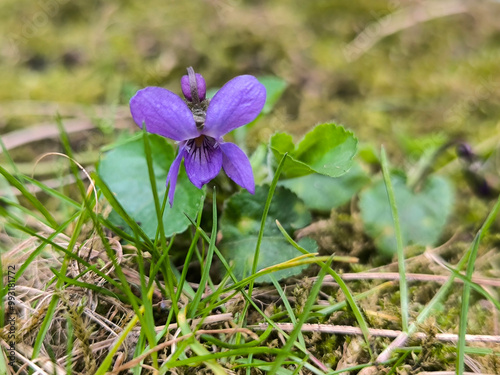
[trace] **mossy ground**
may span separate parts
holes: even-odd
[[[35,158],[47,151],[62,150],[57,136],[37,142],[37,125],[51,121],[58,111],[68,123],[91,125],[70,136],[79,161],[87,167],[96,163],[101,147],[117,139],[121,133],[136,131],[127,111],[128,98],[135,90],[152,84],[178,91],[179,79],[191,65],[215,88],[238,74],[277,75],[290,84],[271,116],[250,131],[249,148],[266,143],[273,132],[284,129],[299,138],[316,123],[333,120],[353,130],[361,142],[361,155],[384,144],[394,166],[409,170],[427,150],[449,142],[467,142],[488,162],[484,174],[493,184],[499,180],[495,163],[500,134],[500,22],[500,3],[491,0],[434,2],[365,0],[355,1],[243,1],[239,0],[175,1],[120,1],[4,0],[0,6],[0,135],[24,129],[22,147],[11,148],[12,157],[25,174],[32,173]],[[329,215],[318,215],[307,233],[317,239],[322,253],[359,256],[361,263],[337,266],[344,273],[367,271],[397,272],[397,263],[381,258],[361,227],[355,201]],[[457,205],[435,253],[442,260],[455,265],[468,247],[492,205],[490,200],[474,195],[464,180],[453,148],[448,148],[435,162],[432,168],[452,179],[457,187]],[[430,320],[419,330],[428,336],[398,367],[398,374],[416,374],[423,371],[444,371],[454,369],[456,359],[453,343],[442,343],[432,338],[439,332],[457,333],[462,288],[458,282]],[[67,339],[55,331],[66,324],[65,315],[70,317],[78,343],[75,372],[93,369],[104,353],[93,358],[89,351],[105,336],[101,327],[78,316],[78,303],[85,295],[85,290],[66,290],[56,314],[59,320],[51,334],[52,356],[65,356]],[[369,362],[369,355],[362,338],[313,332],[303,334],[309,351],[320,361],[334,369]],[[399,289],[396,281],[359,303],[371,327],[400,330]],[[487,300],[473,291],[469,311],[468,334],[499,335],[499,312]],[[493,279],[500,277],[500,261],[498,224],[480,245],[475,274]],[[449,275],[443,265],[426,256],[425,248],[408,248],[408,273]],[[410,306],[413,319],[435,294],[441,284],[431,281],[417,281],[410,283]],[[19,282],[43,291],[51,275],[47,268],[58,264],[57,255],[50,253]],[[466,366],[491,374],[500,372],[500,347],[497,342],[494,354],[470,355]],[[132,314],[130,308],[103,298],[96,312],[122,327]],[[287,293],[299,313],[316,269],[312,267],[302,280],[291,280]],[[31,345],[47,305],[39,303],[23,322],[24,344]],[[68,171],[54,160],[45,159],[34,169],[37,179],[61,179]],[[262,307],[272,315],[285,311],[275,291],[266,294],[263,286]],[[328,316],[322,323],[353,326],[357,321],[348,308]],[[342,301],[343,295],[334,284],[323,290],[317,305]],[[348,282],[354,295],[369,290],[384,281],[367,279]],[[124,250],[123,266],[137,276],[131,251]],[[378,354],[392,341],[387,338],[373,339],[372,350]],[[47,207],[60,219],[65,217],[54,202],[46,196]],[[16,253],[8,252],[12,263],[26,259],[21,246]],[[267,340],[270,347],[282,345],[283,338],[275,334]],[[135,341],[130,339],[122,356],[130,359]],[[175,373],[200,373],[201,369],[178,368]],[[4,236],[0,239],[4,248],[17,245]],[[498,286],[485,287],[498,301]],[[375,373],[388,374],[390,365],[378,367]],[[238,313],[242,306],[236,300],[231,309]],[[450,15],[433,16],[446,8]],[[76,193],[70,186],[65,191],[69,196]],[[32,249],[33,243],[24,243],[24,250]],[[91,261],[107,262],[89,254]],[[4,155],[0,155],[0,164],[7,164]],[[159,304],[157,315],[162,317],[163,309]]]

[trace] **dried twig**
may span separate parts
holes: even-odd
[[[449,1],[428,1],[422,4],[402,9],[397,10],[377,20],[368,26],[352,41],[344,48],[344,53],[349,62],[354,61],[360,57],[382,39],[397,32],[434,19],[456,14],[464,13],[468,10],[461,0],[453,0]]]
[[[399,274],[395,272],[363,272],[361,273],[348,273],[340,275],[342,279],[346,281],[359,280],[372,280],[376,279],[383,280],[399,280]],[[418,274],[416,273],[407,273],[406,277],[408,281],[428,281],[442,283],[447,282],[450,276],[444,275]],[[498,279],[481,277],[472,277],[473,282],[479,285],[485,285],[489,286],[500,287],[500,280]],[[333,278],[330,276],[326,276],[323,282],[333,282]],[[463,283],[463,280],[456,278],[454,281],[458,283]]]
[[[51,122],[48,122],[24,129],[14,131],[4,135],[2,135],[2,140],[7,150],[10,150],[20,146],[45,139],[59,137],[60,133],[57,125]],[[65,129],[68,134],[81,132],[95,128],[95,126],[90,120],[74,119],[69,119],[64,121],[65,125],[64,124]],[[2,153],[1,148],[0,153]]]
[[[34,142],[46,139],[57,138],[61,135],[57,126],[57,125],[52,122],[46,122],[24,129],[13,131],[1,136],[1,138],[7,150],[9,150]],[[71,134],[91,130],[97,128],[96,124],[90,120],[82,118],[78,118],[74,119],[64,119],[64,126],[66,133]],[[129,123],[130,122],[118,121],[113,123],[116,128],[127,128]],[[0,155],[3,151],[0,147]]]
[[[361,335],[363,334],[360,328],[351,326],[320,324],[305,324],[300,328],[304,332],[316,332],[343,335]],[[466,342],[496,343],[500,343],[500,336],[484,335],[474,335],[466,334]],[[380,337],[396,338],[402,335],[402,331],[383,329],[376,329],[370,328],[369,331],[370,335]],[[434,336],[436,340],[443,342],[454,342],[458,341],[458,335],[449,333],[439,333]],[[295,326],[291,323],[277,323],[276,326],[284,331],[292,331]],[[268,329],[268,323],[261,323],[261,324],[250,326],[248,328],[259,331]],[[420,340],[424,340],[428,338],[427,334],[420,332],[412,335],[411,338]]]
[[[66,103],[46,101],[30,100],[13,100],[11,101],[2,101],[2,105],[0,108],[0,117],[6,118],[20,116],[45,116],[52,117],[57,113],[65,117],[79,117],[92,115],[98,118],[109,117],[110,113],[119,118],[130,117],[129,107],[124,105],[112,107],[108,105],[94,105],[75,103]]]

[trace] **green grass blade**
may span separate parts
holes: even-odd
[[[372,355],[369,338],[370,338],[369,329],[368,325],[360,309],[356,303],[355,299],[347,286],[340,276],[332,269],[330,268],[326,271],[330,274],[341,289],[351,310],[353,313],[362,331],[364,339],[367,345],[367,348],[371,355]],[[307,250],[303,248],[291,238],[285,230],[277,220],[276,223],[280,231],[290,244],[298,250],[304,254],[310,254]],[[324,263],[318,261],[318,265],[322,267],[324,266]]]
[[[297,323],[297,319],[285,293],[278,282],[275,277],[271,274],[270,277],[273,284],[278,292],[279,295],[284,305],[290,319],[291,323],[295,326]],[[299,332],[298,339],[301,344],[305,347],[307,347],[305,343],[304,338],[301,332]]]
[[[390,371],[387,375],[392,375],[397,373],[397,370],[398,366],[402,364],[406,358],[411,352],[412,351],[406,351],[404,354],[403,352],[392,367]]]
[[[20,174],[16,164],[13,160],[4,143],[1,136],[0,137],[0,147],[2,150],[3,154],[7,160],[7,163],[11,166],[12,170],[15,174],[15,175],[19,175]]]
[[[107,371],[110,366],[111,366],[114,356],[118,350],[123,344],[127,337],[135,326],[139,320],[138,316],[136,314],[129,322],[123,330],[113,346],[109,348],[108,353],[94,375],[104,375]]]
[[[143,332],[144,332],[147,339],[150,347],[154,347],[157,344],[154,319],[152,301],[148,297],[145,273],[144,270],[145,268],[141,250],[137,248],[137,253],[138,267],[140,279],[141,298],[141,302],[144,309],[143,319],[140,321],[146,323],[141,327]],[[157,354],[156,352],[152,354],[153,366],[154,368],[158,369],[158,361]]]
[[[160,203],[153,164],[152,153],[145,122],[143,124],[142,131],[142,135],[150,184],[154,202],[158,225],[157,232],[159,234],[160,246],[162,250],[162,254],[166,256],[166,262],[162,262],[161,267],[167,289],[168,294],[171,298],[172,306],[175,315],[178,315],[178,302],[174,282],[175,276],[172,269],[169,257],[168,257],[170,246],[166,246],[166,240],[163,222],[163,214],[167,200],[167,193],[165,196],[162,207]],[[151,347],[155,346],[157,342],[152,342],[150,336],[155,336],[152,311],[152,307],[149,303],[145,313],[152,318],[149,326],[147,337]],[[152,252],[156,259],[161,258],[161,256],[157,250],[156,243],[154,247],[153,245]],[[153,359],[157,369],[157,354],[153,353]]]
[[[269,189],[268,197],[267,197],[263,212],[259,231],[256,245],[252,267],[252,274],[256,274],[258,262],[260,255],[260,248],[264,234],[265,226],[272,199],[280,176],[285,163],[287,157],[287,153],[285,153],[282,158],[278,166]],[[251,298],[253,292],[254,284],[254,278],[250,282],[248,289],[248,294]],[[245,319],[249,306],[247,302],[244,307],[243,311],[241,315],[242,321]]]
[[[238,281],[231,269],[228,262],[225,259],[216,246],[214,248],[215,253],[221,262],[223,266],[226,270],[230,277],[234,283],[237,283]],[[210,243],[210,238],[199,225],[190,218],[188,216],[188,219],[200,234],[201,236],[205,241],[205,242]]]
[[[40,328],[34,343],[33,346],[32,359],[38,357],[46,335],[53,318],[59,298],[57,294],[54,294],[49,304],[47,311]],[[76,243],[86,219],[86,212],[84,211],[79,217],[76,224],[69,242],[68,249],[73,249]],[[60,273],[65,275],[69,262],[70,258],[67,254],[63,260]],[[56,285],[56,289],[59,289],[63,287],[63,281],[59,279]]]
[[[201,338],[221,348],[234,349],[238,349],[257,346],[261,344],[269,337],[273,330],[273,326],[269,326],[264,332],[258,339],[250,341],[245,343],[239,344],[232,344],[224,342],[210,335],[204,334],[201,335]]]
[[[178,301],[183,291],[189,296],[193,299],[196,294],[192,288],[185,282],[189,268],[190,263],[196,248],[200,235],[199,231],[195,231],[194,235],[184,261],[184,265],[182,269],[182,272],[179,278],[176,298]],[[200,209],[197,216],[197,221],[196,226],[200,226],[202,216],[203,208],[203,201],[200,204]],[[202,197],[202,201],[205,199]]]
[[[217,211],[216,190],[214,186],[213,193],[213,211],[212,230],[210,239],[209,246],[206,256],[205,263],[201,277],[198,289],[195,294],[194,298],[189,307],[189,317],[192,318],[196,315],[197,308],[199,303],[206,288],[207,283],[209,278],[210,268],[212,263],[214,252],[215,244],[217,237]]]
[[[466,279],[464,282],[462,297],[462,304],[461,308],[457,349],[457,373],[462,374],[465,369],[465,350],[466,342],[465,337],[467,329],[467,319],[469,307],[471,283],[472,276],[480,242],[485,233],[486,228],[488,228],[496,217],[500,208],[500,195],[494,207],[480,231],[476,236],[470,249],[470,254],[466,270]]]
[[[86,289],[91,290],[95,292],[121,300],[123,302],[128,302],[125,296],[120,296],[102,287],[97,286],[97,285],[79,281],[76,279],[70,278],[62,274],[53,268],[50,269],[58,279],[63,282],[67,285],[72,285]]]
[[[282,349],[277,349],[265,347],[259,347],[255,348],[248,348],[236,349],[214,353],[209,353],[191,357],[183,360],[173,361],[169,361],[164,364],[169,368],[174,368],[184,366],[195,366],[203,362],[208,363],[216,359],[231,357],[236,356],[247,356],[250,354],[278,354],[282,353]],[[227,375],[225,371],[220,374]],[[219,366],[220,366],[217,362],[213,361]]]
[[[73,351],[74,329],[72,321],[70,317],[66,316],[67,337],[67,341],[66,352],[67,356],[66,371],[67,375],[71,375],[72,374],[73,362]]]
[[[92,177],[94,180],[96,185],[104,196],[108,202],[112,207],[131,229],[135,233],[146,243],[149,249],[153,249],[154,245],[150,238],[146,235],[142,229],[128,214],[118,201],[114,195],[98,174],[92,173]]]
[[[38,181],[28,176],[23,175],[22,178],[28,182],[36,186],[42,190],[44,192],[68,204],[77,209],[81,208],[80,207],[80,204],[76,201],[72,199],[64,194],[60,192],[55,189],[49,187],[41,182]]]
[[[157,231],[159,232],[160,240],[160,245],[162,248],[162,250],[166,250],[166,241],[164,228],[163,223],[163,217],[162,213],[163,211],[160,205],[153,164],[151,147],[149,141],[148,135],[145,124],[143,123],[142,133],[143,137],[143,141],[148,171],[148,175],[150,182],[151,191],[153,196],[155,210],[157,217],[158,226]],[[159,258],[159,254],[154,246],[152,250],[157,259]]]
[[[31,263],[40,253],[46,245],[50,245],[54,248],[63,252],[74,260],[87,267],[81,274],[76,277],[77,278],[90,271],[94,272],[98,275],[117,288],[121,290],[121,285],[112,278],[98,269],[96,265],[91,264],[76,254],[53,241],[52,239],[62,232],[70,223],[74,221],[74,216],[60,226],[57,230],[47,238],[29,228],[17,223],[8,223],[14,228],[18,230],[23,231],[33,237],[39,238],[42,242],[29,256],[21,266],[16,276],[17,277],[21,276],[24,271],[28,268]]]
[[[399,279],[402,328],[402,332],[408,332],[408,291],[405,268],[405,259],[403,241],[395,195],[391,180],[387,157],[384,147],[381,148],[381,162],[383,175],[388,197],[390,204],[392,216],[393,217],[397,248],[398,268],[400,277]]]
[[[214,360],[215,359],[210,357],[214,355],[209,353],[207,349],[192,336],[192,340],[190,344],[190,348],[197,355],[187,360],[190,361],[194,360],[197,362],[202,362],[211,370],[217,375],[225,375],[227,374],[223,368],[219,363]],[[192,334],[190,327],[186,318],[186,313],[185,308],[177,314],[177,321],[181,330],[183,335],[188,335]],[[224,354],[224,356],[227,356],[227,351],[222,353],[216,353],[219,354]],[[250,350],[255,348],[244,348]]]
[[[16,229],[23,231],[28,234],[37,237],[43,241],[28,257],[19,268],[16,273],[16,279],[19,278],[35,259],[43,250],[48,244],[54,244],[53,239],[57,237],[57,235],[63,232],[71,222],[72,222],[82,213],[77,213],[72,217],[64,222],[57,228],[54,231],[48,238],[45,238],[34,231],[27,227],[23,224],[16,221],[8,223],[9,225]],[[56,247],[60,247],[57,244]]]
[[[113,264],[115,273],[122,285],[122,289],[125,293],[127,297],[129,303],[131,304],[134,311],[141,324],[141,327],[147,327],[147,323],[144,318],[143,313],[144,315],[145,305],[139,306],[137,302],[137,298],[134,294],[124,273],[120,265],[116,260],[116,256],[114,251],[111,247],[104,234],[96,216],[92,216],[92,219],[95,220],[95,228],[97,233],[101,239],[103,245],[109,258]],[[153,289],[152,288],[146,293],[147,297],[143,296],[142,297],[147,299],[149,305],[151,302]]]
[[[125,232],[123,229],[116,226],[107,219],[101,216],[99,219],[99,221],[103,226],[107,228],[121,238],[122,240],[127,241],[131,243],[135,243],[137,239],[137,238],[130,234]]]
[[[301,331],[301,328],[308,318],[313,305],[315,302],[316,298],[320,291],[323,281],[323,280],[327,273],[332,260],[331,256],[325,265],[323,265],[316,281],[311,290],[302,312],[297,322],[289,336],[285,344],[282,349],[282,352],[277,356],[271,369],[268,374],[270,375],[274,375],[289,354],[291,350],[294,345],[294,343]]]
[[[59,132],[59,137],[63,145],[65,151],[69,159],[70,163],[70,168],[75,178],[76,184],[85,203],[87,206],[86,190],[85,186],[82,180],[79,175],[79,166],[76,161],[74,155],[69,139],[68,135],[64,128],[62,117],[58,113],[55,118],[56,124],[58,128]]]
[[[10,200],[3,197],[0,197],[0,203],[3,203],[0,206],[0,215],[6,217],[14,218],[15,216],[5,209],[2,205],[11,207],[16,209],[18,210],[27,216],[29,216],[33,218],[38,222],[45,223],[45,220],[30,209],[16,202]]]
[[[46,219],[48,224],[52,227],[57,227],[57,223],[53,216],[49,212],[39,200],[32,194],[28,191],[24,185],[10,174],[7,170],[0,166],[0,174],[2,174],[12,186],[18,189],[22,194]]]
[[[258,312],[267,323],[271,327],[282,335],[286,339],[288,338],[288,334],[278,327],[260,308],[252,299],[244,289],[247,284],[248,286],[250,279],[254,279],[265,273],[271,273],[273,270],[264,270],[241,281],[237,281],[228,264],[216,246],[214,248],[215,253],[224,265],[230,277],[235,284],[218,292],[220,293],[226,293],[231,291],[235,294],[240,293],[247,302],[250,305]],[[196,227],[202,237],[207,242],[211,241],[210,240],[209,236],[194,222],[190,219],[191,223]],[[296,348],[300,350],[304,353],[307,353],[307,349],[298,342],[293,343]],[[317,263],[318,259],[317,258],[307,259],[307,263]],[[200,313],[209,313],[211,309],[216,306],[212,306],[205,311],[201,311]],[[220,303],[223,303],[235,296],[234,295],[220,301]],[[296,265],[286,263],[285,261],[285,265],[291,267]],[[236,344],[241,346],[246,344]],[[329,258],[324,259],[328,260]]]
[[[449,279],[445,282],[427,305],[424,307],[415,320],[408,328],[408,333],[402,332],[377,358],[377,362],[385,362],[392,351],[400,345],[405,339],[409,335],[413,334],[418,329],[419,325],[423,324],[435,307],[446,295],[451,287],[453,286],[456,273],[455,272],[450,275]],[[480,242],[487,232],[495,220],[500,209],[500,195],[498,200],[480,229],[475,238],[471,247],[461,259],[458,263],[455,269],[459,272],[464,268],[468,261],[474,246],[478,246]]]
[[[500,309],[500,302],[481,286],[473,282],[472,279],[468,278],[460,273],[457,269],[445,263],[446,264],[443,264],[449,271],[453,273],[454,277],[455,277],[470,285],[470,287],[480,294],[493,304],[499,311]]]
[[[240,293],[250,306],[251,305],[257,312],[267,323],[270,326],[276,331],[280,333],[283,337],[288,338],[288,334],[281,329],[265,314],[244,289],[248,285],[251,280],[272,272],[276,270],[271,269],[263,270],[256,274],[250,276],[241,281],[238,281],[233,274],[229,265],[215,245],[214,249],[215,253],[219,258],[226,269],[230,278],[235,284],[227,288],[217,291],[220,293],[227,293],[231,291],[235,294]],[[188,218],[206,242],[210,241],[209,237],[193,220]],[[307,353],[307,349],[297,342],[293,345],[304,353]],[[318,258],[311,258],[311,259],[302,260],[308,264],[318,262]],[[283,262],[284,267],[294,267],[298,264],[287,262]],[[220,303],[224,303],[235,295],[233,295],[220,301]],[[199,312],[202,313],[209,313],[211,309],[216,306],[211,306],[208,310]],[[325,257],[326,260],[330,259]],[[238,345],[244,345],[243,343]]]
[[[8,288],[4,288],[4,272],[1,255],[0,253],[0,301],[4,301],[6,302],[2,302],[4,307],[0,309],[0,327],[4,327],[5,318],[5,314],[7,309],[8,304],[7,299],[5,301],[4,298],[8,292]],[[7,269],[7,284],[11,281],[15,281],[17,280],[16,275],[14,275],[14,279],[11,278],[9,274],[9,269]],[[2,354],[0,351],[0,365],[1,365],[4,359]],[[6,366],[3,368],[7,368]]]
[[[290,355],[290,359],[293,360],[292,364],[296,366],[303,366],[313,374],[318,375],[327,375],[322,371],[312,365],[306,361],[307,357],[305,358],[299,358],[293,355]],[[286,362],[282,363],[286,365]]]
[[[146,341],[147,339],[145,337],[144,332],[141,331],[135,349],[133,358],[135,358],[139,356],[144,352],[146,345]],[[136,375],[141,375],[142,370],[142,366],[140,365],[144,362],[142,360],[137,366],[132,369],[133,374]]]
[[[387,281],[372,288],[364,292],[352,296],[355,302],[356,301],[363,299],[372,295],[380,292],[384,289],[394,286],[394,281]],[[348,302],[346,301],[342,301],[327,307],[322,307],[315,313],[317,314],[326,317],[339,310],[347,306]]]
[[[271,203],[276,187],[287,157],[287,153],[285,153],[280,162],[277,169],[269,189],[268,197],[267,198],[262,216],[259,233],[258,234],[257,242],[252,266],[252,274],[255,274],[257,270],[257,267],[260,254],[260,246],[262,242],[267,217],[270,207]],[[249,287],[249,295],[252,296],[253,282]]]

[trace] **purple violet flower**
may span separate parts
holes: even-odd
[[[147,87],[138,91],[130,101],[130,108],[133,119],[140,128],[144,123],[148,132],[160,135],[178,141],[179,151],[169,170],[166,183],[169,187],[168,198],[171,207],[173,202],[178,173],[182,159],[184,159],[185,170],[190,180],[196,187],[200,188],[214,178],[222,168],[233,181],[253,194],[255,190],[252,168],[246,155],[237,145],[223,141],[223,135],[254,120],[262,110],[266,99],[266,92],[264,87],[255,77],[248,75],[237,76],[225,84],[210,101],[205,98],[206,92],[205,79],[199,74],[195,74],[193,68],[188,68],[188,75],[181,78],[181,88],[186,100],[185,101],[171,91],[158,87]]]

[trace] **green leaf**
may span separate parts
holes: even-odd
[[[287,82],[280,78],[275,76],[263,76],[258,78],[259,82],[265,86],[266,92],[266,101],[261,114],[266,114],[270,113],[278,101],[281,97],[287,86]]]
[[[270,142],[270,146],[281,155],[282,155],[287,152],[289,153],[293,153],[295,149],[295,146],[293,142],[292,136],[286,133],[278,133],[274,135],[273,135]]]
[[[406,184],[405,177],[393,175],[391,177],[398,209],[404,246],[412,244],[427,246],[436,244],[453,206],[454,196],[452,186],[446,179],[436,176],[431,176],[420,191],[412,192]],[[384,182],[380,180],[369,189],[362,193],[360,199],[361,214],[367,234],[373,238],[378,249],[384,254],[390,256],[396,253],[396,242],[391,211]]]
[[[220,88],[209,88],[208,90],[207,88],[206,94],[206,98],[211,99],[213,98]]]
[[[286,133],[277,133],[272,136],[270,142],[270,147],[276,161],[280,160],[287,151],[288,155],[282,174],[283,175],[289,178],[297,177],[307,175],[316,172],[307,165],[297,160],[293,157],[295,150],[295,146],[292,139],[292,136]]]
[[[139,224],[150,238],[154,238],[157,231],[158,221],[155,209],[154,199],[149,179],[143,139],[139,138],[125,143],[106,153],[101,159],[98,170],[99,175],[114,194],[127,213]],[[181,233],[191,224],[184,214],[194,218],[199,209],[201,198],[205,191],[193,186],[182,168],[177,181],[174,203],[172,208],[167,204],[163,217],[163,224],[166,236],[171,236],[176,233]],[[168,171],[175,156],[174,149],[164,138],[154,135],[148,135],[151,147],[154,171],[159,201],[163,201],[166,191],[165,183]],[[125,226],[124,222],[116,213],[112,213],[108,219],[117,226]]]
[[[335,177],[341,176],[349,170],[352,164],[352,160],[356,152],[357,146],[357,139],[352,132],[345,130],[342,126],[331,123],[326,123],[317,126],[307,134],[297,146],[294,146],[290,136],[284,133],[275,134],[271,139],[270,144],[271,149],[276,160],[280,160],[285,152],[290,152],[286,162],[283,173],[288,178],[299,177],[314,173],[318,173],[326,176]]]
[[[29,192],[23,183],[22,183],[5,169],[0,165],[0,176],[4,175],[3,176],[10,186],[14,187],[21,192],[22,195],[44,216],[47,221],[47,223],[53,227],[57,227],[58,226],[56,221],[50,212],[46,208],[37,198],[36,196]]]
[[[239,280],[251,274],[254,253],[262,215],[262,202],[266,201],[269,190],[269,186],[257,186],[255,194],[253,196],[245,190],[233,195],[226,203],[221,219],[220,226],[223,238],[219,246],[221,252],[229,263],[234,267],[233,272]],[[277,187],[271,204],[262,241],[257,270],[287,261],[299,255],[297,251],[281,234],[275,223],[277,219],[288,232],[292,232],[307,225],[311,222],[311,215],[302,201],[291,191],[282,187]],[[298,274],[306,267],[296,267],[275,272],[274,278],[281,279]],[[316,242],[305,237],[299,244],[314,253],[317,247]],[[270,276],[265,275],[257,279],[260,282],[271,282]]]
[[[307,207],[314,210],[324,212],[328,212],[332,209],[340,206],[350,201],[354,195],[370,182],[370,179],[366,172],[356,162],[351,169],[345,174],[337,178],[333,178],[318,174],[313,174],[280,181],[278,184],[286,187],[293,191],[299,198],[303,200]]]

